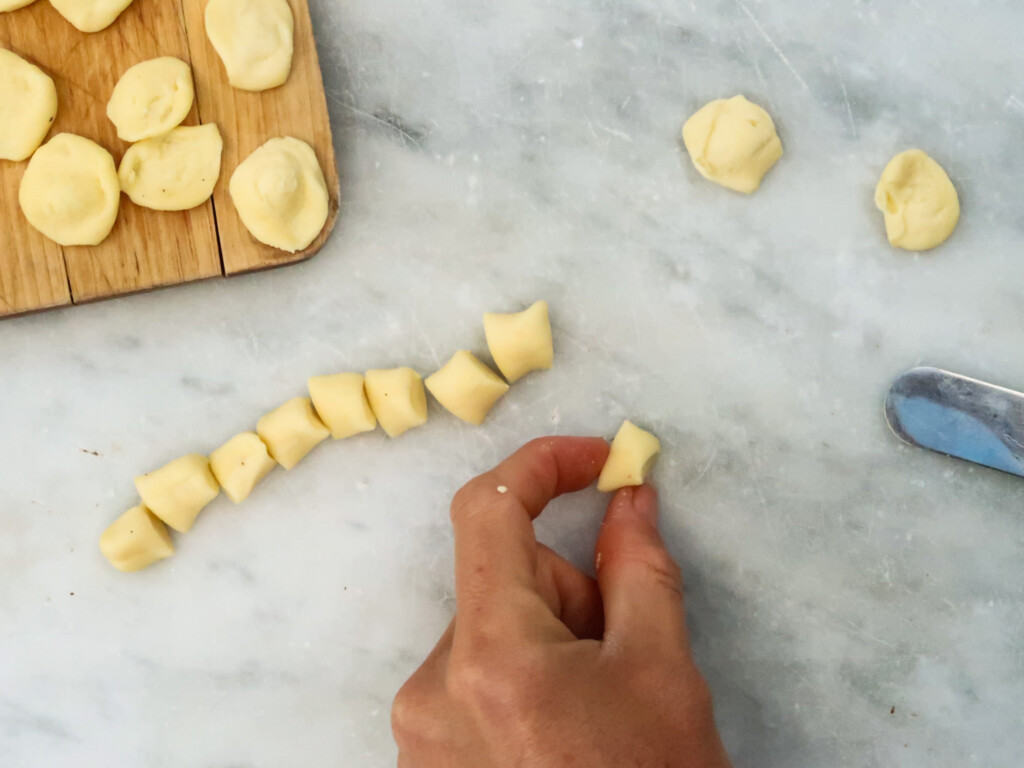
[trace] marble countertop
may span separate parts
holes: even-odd
[[[290,268],[0,322],[0,762],[7,768],[46,766],[388,766],[395,762],[388,721],[391,697],[434,642],[453,610],[448,498],[463,481],[539,433],[611,434],[625,415],[655,427],[666,448],[655,475],[664,500],[664,532],[684,567],[695,651],[716,696],[718,721],[737,767],[1020,766],[1024,664],[1024,481],[898,444],[880,412],[886,385],[902,370],[923,362],[1024,389],[1021,181],[1024,177],[1024,62],[1018,46],[1024,8],[1013,2],[694,2],[466,3],[459,0],[312,0],[343,186],[338,229],[315,260]],[[113,571],[96,551],[98,533],[136,499],[130,478],[186,451],[208,451],[302,388],[309,374],[407,363],[427,372],[457,348],[483,349],[480,313],[517,307],[542,296],[552,304],[557,367],[519,382],[480,429],[463,426],[433,406],[430,424],[392,443],[380,435],[324,445],[290,473],[276,471],[243,507],[216,500],[168,562],[130,577]],[[679,145],[680,122],[703,102],[742,91],[774,114],[787,153],[754,197],[737,196],[699,179]],[[909,146],[922,146],[946,167],[962,195],[963,219],[941,250],[917,256],[889,249],[871,195],[888,157]],[[537,525],[543,539],[587,565],[602,505],[596,491],[557,502]]]

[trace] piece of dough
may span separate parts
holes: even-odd
[[[291,66],[293,51],[293,15],[286,0],[209,0],[205,9],[205,27],[208,38],[224,64],[229,83],[236,88],[252,91],[261,91],[281,85],[287,80]]]
[[[135,485],[145,506],[168,525],[177,531],[184,533],[190,529],[201,510],[219,494],[219,486],[210,469],[207,457],[197,454],[188,454],[173,461],[156,470],[135,478]]]
[[[186,210],[201,204],[211,196],[219,175],[223,142],[216,124],[174,128],[170,133],[133,144],[124,154],[118,172],[121,188],[136,205],[164,211]]]
[[[115,520],[101,535],[99,545],[101,552],[117,570],[128,572],[139,570],[174,554],[174,548],[164,523],[142,505],[138,505],[128,510]]]
[[[0,12],[7,12],[19,9],[36,1],[34,0],[0,0]]]
[[[266,443],[270,455],[288,471],[301,461],[315,446],[328,437],[329,431],[316,414],[308,397],[295,397],[259,419],[256,430],[259,436]]]
[[[657,437],[625,420],[613,440],[608,458],[598,478],[597,489],[602,492],[613,491],[623,487],[641,485],[660,450],[660,443]]]
[[[407,367],[367,371],[365,375],[365,390],[372,409],[383,430],[391,438],[397,437],[410,429],[424,424],[428,417],[426,399],[422,378],[416,371]]]
[[[457,417],[471,424],[480,425],[492,407],[509,390],[509,385],[470,352],[459,349],[441,369],[425,379],[425,386],[444,408]]]
[[[51,5],[66,19],[79,30],[87,33],[100,31],[108,26],[131,4],[132,0],[50,0]]]
[[[253,152],[234,170],[229,185],[229,192],[243,224],[256,239],[268,245],[290,252],[302,250],[315,239],[325,224],[328,213],[328,194],[325,181],[314,151],[307,143],[292,137],[272,138]]]
[[[487,344],[495,363],[508,382],[512,383],[531,371],[551,368],[553,363],[553,344],[547,302],[537,301],[523,312],[509,314],[487,313],[482,317]]]
[[[35,152],[29,162],[19,187],[19,204],[30,224],[46,236],[62,245],[96,245],[104,240],[114,225],[120,203],[120,186],[112,157],[108,151],[92,141],[70,133],[59,133]]]
[[[910,251],[920,251],[936,247],[951,235],[958,222],[960,209],[957,192],[946,172],[937,162],[920,149],[910,149],[895,156],[884,169],[875,191],[875,205],[883,212],[888,240],[893,245]]]
[[[226,495],[237,505],[249,496],[256,485],[272,471],[277,464],[270,456],[266,445],[256,433],[249,431],[236,435],[211,453],[209,458],[211,471]]]
[[[20,161],[29,157],[41,144],[57,114],[57,93],[53,80],[39,68],[7,49],[0,48],[0,160]]]
[[[364,387],[364,375],[357,373],[339,373],[330,375],[311,377],[308,381],[308,388],[314,408],[324,423],[329,428],[334,439],[343,439],[359,433],[375,430],[376,418],[369,404]]]
[[[106,114],[116,128],[118,137],[125,141],[134,142],[168,133],[182,122],[191,110],[194,98],[194,89],[191,70],[188,64],[178,58],[166,56],[140,62],[126,70],[116,84],[106,107]]]
[[[765,174],[778,160],[784,151],[770,115],[761,107],[749,101],[741,94],[728,99],[719,99],[706,104],[685,122],[682,132],[684,143],[694,165],[704,177],[730,189],[749,194],[758,188]]]

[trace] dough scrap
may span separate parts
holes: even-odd
[[[224,64],[229,83],[236,88],[252,91],[263,91],[283,84],[289,76],[293,53],[293,33],[294,21],[290,6],[285,0],[209,0],[205,9],[205,27],[208,38]]]
[[[364,375],[357,373],[339,373],[330,375],[311,377],[308,381],[308,388],[314,408],[324,423],[329,428],[334,439],[343,439],[359,433],[375,430],[376,418],[367,398],[364,387]]]
[[[960,208],[956,189],[942,166],[920,149],[910,149],[894,156],[884,169],[875,191],[875,205],[883,212],[888,240],[894,246],[913,251],[927,250],[938,246],[951,235],[959,220]]]
[[[329,431],[316,414],[308,397],[295,397],[259,419],[256,430],[259,436],[266,444],[270,454],[284,469],[289,470],[299,463],[315,446],[328,437]]]
[[[428,417],[425,391],[421,376],[411,368],[401,367],[392,369],[380,369],[367,371],[365,375],[365,390],[372,409],[382,428],[389,437],[394,438],[399,436],[410,429],[424,424]]]
[[[99,545],[101,552],[117,570],[128,572],[139,570],[174,554],[174,548],[164,523],[154,515],[143,505],[138,505],[126,511],[119,517],[101,534]]]
[[[0,12],[7,12],[16,10],[31,4],[36,0],[0,0]]]
[[[165,135],[141,141],[130,146],[123,156],[118,172],[121,188],[136,205],[158,210],[169,211],[186,210],[198,206],[209,198],[219,177],[223,142],[216,124],[206,124],[199,126],[176,127]]]
[[[623,487],[641,485],[660,450],[660,442],[657,437],[626,420],[621,426],[613,440],[608,458],[598,478],[597,489],[602,492],[613,491]]]
[[[131,4],[132,0],[50,0],[51,5],[66,19],[79,30],[87,33],[100,31],[108,26]]]
[[[480,425],[496,402],[508,391],[509,385],[470,352],[466,350],[458,350],[443,367],[425,380],[426,387],[440,404],[457,417],[471,424]]]
[[[249,431],[236,435],[211,453],[209,458],[211,471],[227,496],[236,504],[246,499],[258,483],[272,471],[277,464],[270,456],[266,445],[256,433]]]
[[[547,301],[537,301],[524,311],[510,314],[486,313],[483,318],[484,327],[487,344],[496,365],[509,383],[513,383],[531,371],[551,368],[553,363],[553,343]]]
[[[183,533],[188,531],[203,508],[219,494],[219,486],[211,471],[207,457],[197,454],[189,454],[172,461],[156,470],[135,478],[135,485],[145,506],[170,527]]]
[[[229,191],[233,202],[244,225],[258,241],[285,251],[296,252],[308,246],[322,230],[328,216],[328,194],[325,181],[314,151],[307,143],[292,137],[272,138],[253,152],[236,168],[230,180]]]
[[[783,154],[782,146],[771,117],[763,108],[749,101],[741,94],[728,99],[719,99],[706,104],[685,122],[682,132],[684,143],[694,165],[704,177],[730,189],[747,194],[754,192],[759,186],[764,176]]]
[[[29,223],[43,234],[61,245],[95,245],[103,241],[111,230],[116,219],[120,200],[120,186],[112,157],[106,149],[87,139],[70,133],[59,133],[34,153],[22,178],[19,188],[19,203]]]
[[[191,69],[187,63],[175,57],[166,56],[143,61],[127,69],[120,78],[114,88],[106,108],[106,114],[116,128],[118,137],[125,141],[134,142],[168,133],[186,118],[192,107],[194,96],[194,89]]]
[[[39,68],[7,49],[0,48],[0,160],[20,161],[26,159],[39,147],[49,130],[56,116],[58,103],[55,85],[52,79]]]

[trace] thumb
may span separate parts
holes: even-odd
[[[620,489],[610,502],[596,547],[597,577],[605,612],[605,642],[625,648],[659,652],[679,651],[688,647],[680,569],[665,547],[657,528],[658,506],[656,491],[647,485]]]

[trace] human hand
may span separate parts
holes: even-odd
[[[606,441],[589,438],[543,438],[530,442],[496,468],[470,481],[453,498],[451,517],[455,533],[456,616],[430,655],[397,694],[392,711],[393,732],[399,747],[398,768],[563,768],[727,768],[730,764],[714,724],[710,691],[691,657],[686,630],[679,570],[657,532],[657,494],[648,486],[621,489],[611,500],[595,549],[596,581],[535,540],[532,522],[553,497],[584,488],[596,479],[609,451]]]

